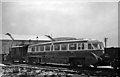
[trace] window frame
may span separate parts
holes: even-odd
[[[45,51],[51,51],[51,45],[45,45]],[[47,46],[49,46],[49,50],[47,50]]]
[[[78,44],[77,48],[78,50],[82,50],[82,43],[78,43],[77,46]]]
[[[31,51],[34,52],[35,52],[35,46],[33,46],[32,48],[31,46]]]
[[[77,43],[69,43],[69,47],[68,45],[69,49],[69,50],[77,50]],[[70,45],[71,44],[75,45],[75,49],[70,49],[71,48]]]
[[[44,45],[40,45],[40,51],[42,51],[46,50],[45,49]],[[42,46],[43,48],[44,49],[41,48]],[[41,50],[41,49],[42,49],[43,50]]]
[[[68,44],[67,43],[65,44],[61,44],[61,51],[64,51],[62,50],[67,51],[68,49]],[[65,45],[66,49],[63,49],[62,46]]]
[[[60,51],[61,49],[61,44],[54,44],[54,51]],[[57,45],[59,48],[57,50],[55,49],[56,47]]]
[[[92,44],[93,43],[88,43],[88,50],[93,50],[94,48]],[[89,45],[91,45],[91,48],[89,48]]]
[[[39,51],[39,46],[36,46],[35,49],[35,51]]]

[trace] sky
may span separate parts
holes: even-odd
[[[54,37],[69,37],[84,38],[88,38],[97,39],[103,41],[106,36],[108,39],[108,43],[107,41],[108,46],[118,46],[118,3],[116,2],[81,2],[78,0],[73,1],[53,0],[47,1],[41,0],[39,1],[35,1],[31,2],[25,1],[27,2],[2,2],[2,5],[0,4],[0,8],[2,6],[2,13],[2,19],[0,19],[1,22],[2,20],[1,29],[2,29],[0,34],[3,35],[8,32],[12,34],[13,35],[17,35],[18,37],[23,36],[33,35],[38,36],[43,36],[47,34],[49,34],[53,36]]]

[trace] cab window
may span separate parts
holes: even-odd
[[[104,49],[102,42],[101,44],[100,42],[99,47],[100,49]]]
[[[96,43],[94,43],[93,46],[95,49],[103,49],[103,48],[102,44]]]
[[[94,48],[97,49],[98,49],[98,44],[93,44]]]

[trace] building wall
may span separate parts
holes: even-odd
[[[0,39],[0,54],[2,54],[2,41]],[[0,58],[1,58],[1,57],[0,56]]]
[[[4,58],[4,54],[0,54],[0,63],[3,63]]]
[[[46,42],[50,42],[47,40],[14,40],[16,41],[8,40],[0,40],[0,63],[2,63],[4,59],[4,55],[9,53],[9,48],[12,46],[16,46],[26,44],[32,44]]]
[[[12,46],[16,46],[24,44],[32,44],[45,42],[49,42],[50,41],[42,40],[30,40],[32,41],[26,40],[14,40],[16,41],[8,40],[0,40],[0,54],[5,54],[9,53],[9,48]]]
[[[0,54],[0,63],[2,63],[2,54]]]
[[[107,48],[105,49],[106,51],[105,52],[111,56],[110,59],[112,60],[116,59],[120,59],[120,47],[115,47],[117,48],[112,47],[111,48]]]

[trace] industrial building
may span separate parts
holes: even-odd
[[[4,55],[8,54],[9,52],[9,48],[13,46],[25,45],[39,43],[45,42],[49,42],[50,40],[50,39],[44,36],[45,37],[41,36],[36,36],[38,37],[34,36],[28,36],[30,35],[26,36],[28,35],[24,36],[26,35],[21,35],[17,36],[19,35],[14,35],[12,38],[8,36],[4,35],[3,35],[1,39],[0,37],[0,63],[1,63],[4,57]],[[40,37],[40,38],[39,39],[39,37]]]

